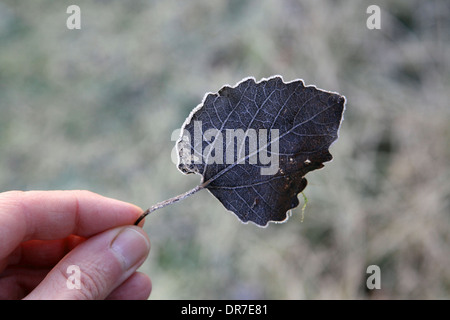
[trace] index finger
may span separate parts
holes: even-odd
[[[47,240],[64,238],[72,234],[87,237],[105,230],[122,225],[133,224],[142,212],[140,208],[131,204],[99,195],[88,191],[76,190],[72,191],[12,191],[0,193],[0,258],[4,257],[17,247],[22,241],[33,239]]]

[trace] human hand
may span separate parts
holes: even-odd
[[[132,225],[143,211],[134,205],[108,198],[86,191],[11,191],[0,193],[0,299],[147,299],[151,290],[151,281],[146,275],[135,271],[146,259],[150,249],[150,242],[147,235],[141,228]],[[68,285],[72,274],[68,266],[77,266],[79,271],[80,289]]]

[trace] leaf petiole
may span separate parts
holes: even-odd
[[[138,225],[144,218],[152,212],[156,210],[177,202],[184,199],[197,192],[203,189],[207,184],[208,183],[203,183],[199,185],[198,185],[194,188],[184,193],[171,198],[160,202],[152,206],[143,212],[139,218],[138,218],[134,224],[134,225]]]

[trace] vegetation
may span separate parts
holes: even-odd
[[[137,204],[143,209],[198,185],[199,176],[182,176],[170,160],[172,148],[171,134],[202,99],[205,92],[218,90],[226,83],[233,85],[248,75],[259,79],[280,73],[286,81],[302,78],[306,83],[346,95],[347,108],[339,139],[330,149],[334,159],[325,169],[310,173],[305,191],[308,202],[302,223],[302,204],[294,210],[288,222],[262,229],[252,224],[243,224],[208,193],[201,193],[155,212],[147,218],[145,227],[152,241],[151,255],[141,269],[153,278],[153,299],[233,299],[248,298],[283,299],[450,298],[450,292],[450,214],[450,32],[449,1],[378,1],[381,11],[381,29],[369,30],[366,25],[368,1],[138,1],[75,1],[81,8],[81,30],[68,30],[66,9],[73,1],[24,1],[2,0],[0,4],[0,191],[16,189],[86,189]],[[381,290],[366,289],[368,265],[378,265],[381,269]]]

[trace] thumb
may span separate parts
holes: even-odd
[[[133,226],[127,226],[111,229],[90,238],[76,247],[59,262],[48,274],[45,278],[25,299],[104,299],[116,288],[129,278],[144,261],[150,251],[150,242],[147,235],[141,228]]]

